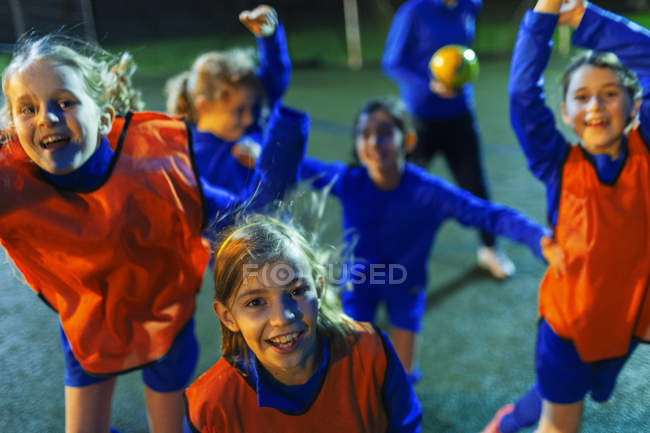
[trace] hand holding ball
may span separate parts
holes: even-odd
[[[433,75],[433,77],[449,89],[457,89],[469,81],[473,81],[478,77],[479,69],[478,59],[474,51],[470,48],[459,45],[446,45],[437,50],[432,57],[429,63],[429,67]]]

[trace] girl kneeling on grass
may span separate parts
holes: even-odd
[[[216,249],[214,269],[215,294],[214,309],[221,322],[222,338],[222,358],[186,390],[188,423],[193,431],[226,433],[235,432],[416,432],[420,430],[421,409],[405,373],[388,339],[370,325],[356,322],[344,315],[328,290],[326,257],[293,226],[267,216],[252,216],[222,233],[223,239]]]

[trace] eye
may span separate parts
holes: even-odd
[[[25,104],[18,107],[18,113],[22,115],[30,115],[35,113],[35,108],[33,105],[29,104]]]
[[[294,288],[290,291],[290,295],[295,298],[303,295],[309,290],[308,286],[303,284],[298,286]]]
[[[575,95],[574,96],[574,100],[581,102],[584,102],[588,100],[588,99],[587,95],[583,94],[577,94]]]
[[[246,307],[255,308],[265,305],[265,301],[261,298],[254,298],[250,300],[245,304]]]
[[[63,99],[58,102],[61,109],[64,109],[69,108],[75,105],[76,105],[76,101],[69,99]]]

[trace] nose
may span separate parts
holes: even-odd
[[[252,123],[253,121],[253,113],[252,109],[245,109],[241,115],[240,123],[241,123],[244,129],[248,128]]]
[[[602,107],[603,103],[602,99],[597,95],[593,95],[589,100],[587,106],[587,110],[590,111],[596,111],[600,109]]]
[[[59,109],[57,105],[53,104],[47,104],[42,111],[40,116],[39,121],[42,125],[51,125],[59,123],[61,120],[61,114]]]
[[[300,314],[296,301],[289,296],[283,296],[279,302],[275,302],[271,309],[270,325],[275,326],[283,326],[296,320],[299,318]]]

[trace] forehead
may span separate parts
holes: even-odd
[[[576,69],[570,77],[569,86],[568,85],[569,90],[576,90],[582,88],[598,88],[609,85],[621,85],[621,82],[616,72],[609,68],[605,67],[601,67],[585,64]]]
[[[391,115],[386,111],[382,109],[378,109],[370,113],[363,113],[359,118],[359,127],[363,128],[366,126],[372,126],[383,123],[394,123]]]
[[[85,86],[80,73],[75,69],[70,66],[45,60],[37,60],[17,70],[11,77],[8,83],[8,96],[11,100],[23,97],[37,97],[46,96],[59,91],[67,91],[79,95],[85,94]]]

